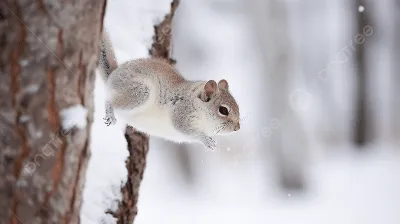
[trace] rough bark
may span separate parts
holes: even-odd
[[[356,52],[355,57],[357,65],[356,78],[356,94],[354,127],[354,143],[360,146],[367,144],[370,136],[368,130],[370,131],[372,127],[371,126],[369,121],[368,106],[367,80],[366,49],[366,43],[356,44]],[[368,25],[368,21],[367,12],[357,12],[356,21],[356,26],[357,34],[363,34],[364,27]],[[356,8],[362,6],[368,9],[367,2],[364,0],[355,0]]]
[[[85,179],[85,173],[89,156],[90,129],[93,117],[93,103],[94,71],[97,62],[98,48],[104,13],[105,0],[53,1],[1,0],[0,5],[0,150],[0,223],[35,223],[78,223],[80,206],[82,201],[81,192]],[[63,110],[79,104],[88,110],[86,119],[87,125],[66,130],[62,128]]]
[[[162,58],[166,59],[171,63],[169,64],[175,65],[176,61],[170,57],[171,53],[172,41],[172,20],[174,16],[176,10],[179,5],[180,0],[173,0],[171,4],[171,10],[169,14],[167,14],[162,22],[154,27],[155,34],[153,39],[153,43],[151,48],[149,52],[152,57]]]
[[[148,136],[136,131],[131,127],[127,127],[125,133],[125,137],[127,141],[128,145],[129,156],[126,162],[126,166],[128,170],[128,176],[127,181],[124,186],[122,186],[121,190],[123,198],[116,212],[109,211],[110,214],[117,218],[117,223],[122,224],[133,223],[138,212],[137,206],[139,195],[139,191],[141,183],[146,166],[146,159],[149,147]],[[170,58],[171,46],[171,29],[173,16],[179,4],[179,0],[174,0],[171,4],[171,10],[169,14],[167,14],[162,22],[154,27],[155,35],[154,35],[152,47],[149,52],[152,57],[158,57],[166,59],[173,65],[177,62]]]

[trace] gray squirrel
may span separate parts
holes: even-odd
[[[212,136],[228,134],[240,130],[240,117],[238,105],[229,91],[228,81],[222,79],[217,84],[214,80],[204,81],[187,81],[168,62],[161,59],[151,58],[131,60],[118,66],[112,44],[106,30],[104,29],[100,46],[100,54],[99,67],[100,73],[105,83],[106,99],[105,123],[109,126],[116,123],[115,114],[127,124],[141,132],[175,142],[201,142],[207,149],[216,150],[216,142]]]

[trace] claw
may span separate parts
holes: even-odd
[[[115,124],[117,120],[116,121],[115,117],[106,117],[102,119],[106,121],[104,123],[108,126]]]
[[[200,140],[207,149],[211,151],[215,151],[217,148],[217,142],[212,138],[208,136],[204,135],[202,136],[201,136]]]

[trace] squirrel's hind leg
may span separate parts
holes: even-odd
[[[108,99],[114,109],[132,110],[146,103],[149,99],[150,91],[148,87],[143,83],[130,80],[124,83],[118,82],[112,83],[111,89],[111,97]]]
[[[106,102],[105,105],[105,117],[103,118],[105,121],[105,123],[107,126],[114,125],[116,122],[117,121],[114,114],[114,110],[111,104],[112,103]]]

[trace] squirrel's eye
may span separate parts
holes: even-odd
[[[219,113],[225,116],[227,116],[229,113],[228,109],[226,108],[227,107],[221,106],[219,108]]]

